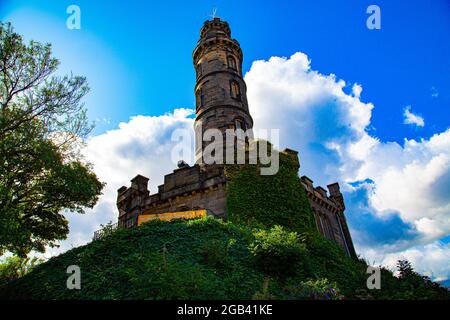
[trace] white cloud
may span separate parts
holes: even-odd
[[[375,244],[371,247],[363,246],[361,241],[365,226],[353,225],[354,240],[360,253],[364,255],[376,250],[378,261],[413,252],[411,248],[424,245],[429,250],[422,252],[431,255],[434,241],[450,233],[450,130],[436,134],[428,140],[405,140],[403,144],[395,142],[383,142],[368,132],[371,117],[374,105],[360,101],[362,86],[355,83],[351,89],[351,94],[347,94],[345,81],[337,79],[335,75],[323,75],[311,68],[309,58],[304,53],[297,53],[289,58],[272,57],[267,61],[255,61],[245,77],[247,84],[250,109],[257,128],[280,128],[280,146],[297,149],[300,155],[302,174],[306,174],[318,183],[323,185],[338,180],[348,195],[358,191],[350,183],[369,179],[373,182],[367,194],[367,206],[375,217],[384,220],[396,213],[406,225],[410,225],[418,235],[410,239],[400,238],[396,241],[383,245]],[[406,109],[410,121],[420,126],[424,125],[423,119],[411,113],[410,109]],[[424,259],[416,259],[420,269],[427,268],[434,271],[432,264],[424,264]],[[440,274],[450,277],[450,269],[446,266]],[[442,252],[450,252],[448,247],[442,247]]]
[[[355,83],[352,88],[352,92],[353,94],[356,98],[360,98],[361,93],[363,89],[361,85],[356,83]]]
[[[365,248],[366,258],[369,263],[376,261],[394,271],[396,270],[396,264],[398,260],[407,260],[411,262],[415,270],[416,271],[437,281],[446,280],[448,279],[449,275],[448,265],[450,260],[450,244],[444,244],[438,241],[429,244],[414,246],[403,251],[389,253],[385,254],[371,248]]]
[[[344,143],[354,143],[366,138],[366,144],[371,145],[376,140],[366,134],[365,129],[370,124],[371,112],[373,105],[369,103],[362,103],[358,98],[348,95],[344,92],[345,82],[337,79],[334,75],[324,76],[310,68],[308,57],[302,53],[296,53],[288,59],[284,58],[273,57],[268,61],[255,61],[245,77],[247,84],[250,111],[254,119],[255,127],[264,129],[273,128],[280,128],[280,147],[294,147],[300,151],[301,163],[306,172],[321,183],[325,183],[339,176],[337,162],[339,158],[339,152],[346,152]]]
[[[132,117],[129,122],[119,124],[119,128],[94,137],[90,138],[84,151],[87,160],[93,164],[95,172],[100,180],[107,183],[102,195],[96,206],[83,215],[72,213],[66,213],[69,223],[70,232],[68,239],[62,241],[59,248],[49,249],[44,256],[49,257],[75,247],[85,244],[91,240],[94,232],[100,228],[100,224],[106,224],[109,220],[116,222],[118,213],[116,205],[117,189],[124,185],[129,186],[130,180],[139,173],[150,178],[149,187],[152,193],[157,192],[157,186],[163,183],[164,175],[171,173],[176,167],[176,159],[171,158],[172,149],[179,143],[171,139],[173,132],[178,129],[184,129],[193,134],[193,121],[190,117],[194,111],[189,109],[175,109],[173,113],[160,116],[140,116]],[[191,141],[184,141],[188,148],[192,148],[193,137]],[[192,163],[192,158],[183,160]]]
[[[425,125],[424,118],[411,112],[411,106],[408,106],[404,108],[404,114],[403,112],[404,118],[404,124],[414,125],[420,127],[424,127]]]

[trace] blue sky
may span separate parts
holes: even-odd
[[[92,88],[91,99],[87,100],[91,118],[104,119],[97,125],[96,134],[112,128],[134,114],[157,115],[171,110],[176,106],[192,107],[194,79],[191,54],[197,40],[199,28],[215,6],[219,16],[230,22],[234,36],[241,42],[245,54],[244,71],[248,70],[254,60],[267,59],[272,56],[289,56],[298,51],[307,52],[314,68],[325,74],[333,73],[350,83],[357,82],[364,85],[364,100],[373,102],[376,106],[372,122],[373,129],[381,139],[401,141],[405,138],[430,137],[434,131],[443,131],[448,124],[450,69],[450,2],[444,0],[422,1],[256,1],[132,1],[123,2],[72,0],[68,1],[4,0],[0,6],[0,18],[12,20],[17,30],[29,38],[52,43],[64,69],[88,76]],[[430,125],[423,128],[400,126],[403,108],[412,105],[412,111],[423,116]],[[71,3],[81,7],[82,30],[65,29],[66,9]],[[382,30],[368,30],[365,25],[368,15],[365,9],[371,4],[380,5],[382,15]],[[436,90],[438,97],[431,96]],[[95,43],[95,50],[89,49]]]
[[[192,116],[185,112],[173,113],[176,108],[194,108],[194,70],[192,64],[192,52],[199,37],[199,29],[215,7],[218,16],[228,21],[244,52],[244,71],[249,89],[250,107],[268,109],[252,111],[263,125],[286,126],[288,147],[299,150],[303,170],[318,184],[324,185],[338,180],[343,188],[347,205],[347,216],[358,251],[370,259],[388,263],[403,255],[414,261],[421,271],[442,278],[450,278],[450,130],[450,4],[449,0],[417,1],[380,0],[310,1],[141,1],[133,0],[125,2],[74,0],[66,1],[0,0],[0,21],[10,21],[25,38],[53,44],[54,53],[61,61],[60,72],[87,76],[92,90],[85,100],[90,118],[97,123],[90,148],[99,175],[108,181],[108,189],[97,209],[97,217],[71,220],[71,245],[83,243],[98,225],[117,218],[114,204],[115,190],[139,172],[151,176],[152,188],[173,168],[157,150],[169,150],[167,140],[175,126],[191,127]],[[298,101],[274,99],[286,105],[270,104],[279,92],[270,87],[270,81],[296,85],[301,92],[310,83],[321,83],[315,92],[304,93],[309,97],[320,91],[325,100],[319,105],[315,102],[306,107]],[[66,8],[73,3],[81,8],[81,30],[66,29]],[[381,30],[369,30],[366,26],[367,6],[377,4],[381,10]],[[406,107],[414,117],[422,117],[424,125],[404,124]],[[345,80],[344,95],[331,92],[327,86],[340,87],[330,74]],[[294,70],[298,75],[292,79],[276,78],[272,70]],[[361,96],[352,89],[356,83],[363,87]],[[284,110],[278,120],[269,113]],[[307,131],[298,131],[297,123],[303,123]],[[286,57],[286,60],[268,60],[272,57]],[[257,93],[258,84],[268,90]],[[316,77],[305,66],[320,73]],[[264,64],[255,65],[256,60],[265,60]]]

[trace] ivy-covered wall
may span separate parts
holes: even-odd
[[[269,227],[276,225],[280,225],[290,230],[300,232],[316,232],[313,214],[306,193],[298,175],[298,158],[296,154],[279,152],[279,171],[274,175],[260,175],[262,164],[229,165],[225,166],[225,173],[227,180],[227,217],[230,221],[241,224],[254,225]]]

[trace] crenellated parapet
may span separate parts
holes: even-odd
[[[328,191],[320,186],[314,187],[313,182],[308,176],[302,176],[301,181],[305,189],[315,216],[316,227],[326,238],[339,244],[346,252],[349,256],[356,257],[356,253],[353,244],[348,227],[344,212],[345,208],[344,199],[337,182],[327,186]]]
[[[149,179],[141,175],[138,175],[131,180],[131,187],[127,188],[128,187],[123,186],[118,190],[117,205],[119,212],[119,225],[122,227],[131,227],[136,225],[138,215],[142,213],[142,209],[145,201],[149,196],[148,183]]]
[[[302,183],[305,188],[310,199],[331,211],[337,213],[343,211],[345,208],[343,204],[343,197],[339,189],[339,184],[335,183],[328,186],[328,191],[320,186],[314,187],[313,182],[310,178],[306,176],[302,176],[301,179]],[[328,192],[331,192],[329,197]]]
[[[158,192],[151,195],[147,187],[149,179],[140,175],[134,178],[130,187],[121,187],[118,191],[117,205],[119,209],[119,224],[124,227],[129,227],[137,225],[137,215],[155,214],[167,212],[171,212],[204,209],[211,215],[218,217],[224,216],[225,212],[225,179],[222,166],[202,166],[197,164],[193,166],[183,166],[176,169],[171,174],[165,175],[163,184],[158,187]]]

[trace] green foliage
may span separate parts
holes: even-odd
[[[0,23],[0,254],[9,251],[23,257],[33,250],[43,252],[47,245],[53,246],[57,240],[65,239],[68,233],[67,219],[59,212],[67,210],[83,213],[85,208],[92,208],[97,201],[103,187],[89,165],[83,163],[79,152],[82,140],[92,129],[86,118],[86,112],[80,99],[88,92],[86,78],[71,76],[60,77],[51,75],[57,71],[58,61],[52,57],[50,44],[44,45],[33,41],[26,45],[10,25]]]
[[[399,274],[399,278],[402,279],[408,279],[417,275],[414,271],[414,270],[411,263],[409,261],[405,260],[399,260],[397,263],[397,267]]]
[[[17,299],[182,299],[250,299],[263,279],[263,275],[255,270],[253,258],[247,246],[252,236],[251,231],[212,218],[198,219],[200,220],[167,222],[155,221],[149,222],[138,228],[129,230],[120,229],[104,239],[92,242],[86,246],[73,249],[57,257],[53,258],[13,284],[0,289],[0,298]],[[66,268],[70,265],[78,265],[81,270],[81,290],[66,290]],[[222,254],[213,253],[217,247]]]
[[[22,258],[15,256],[7,257],[4,261],[0,263],[0,286],[6,284],[19,278],[23,276],[29,272],[44,260],[36,257],[30,258]]]
[[[323,278],[316,280],[309,280],[305,282],[296,283],[290,284],[286,286],[283,292],[283,299],[290,300],[294,299],[297,300],[342,300],[344,297],[339,291],[335,283],[331,283],[327,278]]]
[[[307,256],[306,247],[302,244],[300,244],[297,233],[285,231],[281,226],[275,226],[268,230],[259,230],[254,234],[255,239],[250,245],[250,250],[255,257],[257,267],[264,273],[268,275],[283,279],[290,277],[296,274],[298,270],[304,268],[307,263]],[[298,265],[302,262],[302,266]]]
[[[229,243],[222,241],[218,239],[213,239],[212,241],[203,243],[198,252],[199,256],[203,258],[202,262],[207,265],[213,268],[219,268],[225,266],[227,262],[228,252],[229,247],[235,243],[235,240],[231,239]]]
[[[358,289],[366,289],[366,281],[367,277],[366,273],[367,265],[365,262],[349,258],[344,252],[343,249],[336,244],[326,239],[321,234],[317,234],[311,237],[307,237],[308,241],[306,244],[308,249],[311,264],[312,276],[317,279],[322,278],[326,278],[336,283],[344,295],[351,298]]]
[[[338,247],[318,235],[314,237],[301,237],[280,227],[257,230],[212,218],[194,220],[166,222],[152,221],[134,229],[118,229],[108,236],[82,247],[76,248],[35,267],[31,272],[7,285],[0,286],[0,299],[294,299],[354,299],[450,299],[449,291],[437,291],[431,287],[422,292],[408,286],[421,282],[394,277],[391,271],[382,269],[382,290],[366,290],[366,263],[347,258]],[[79,265],[81,272],[81,290],[69,290],[65,287],[68,276],[66,270],[69,265]],[[280,266],[273,268],[258,260],[264,256]],[[281,269],[291,267],[283,277]],[[276,257],[280,257],[281,261],[276,261]]]
[[[421,275],[415,272],[410,262],[406,260],[399,260],[397,263],[397,268],[399,273],[398,284],[403,299],[449,299],[449,293],[448,289],[442,287],[437,283],[431,281],[429,277]]]
[[[243,165],[225,165],[225,172],[227,179],[227,216],[230,221],[240,224],[259,226],[269,228],[275,225],[279,225],[296,232],[315,232],[314,217],[303,186],[298,175],[298,162],[296,156],[283,153],[279,153],[279,171],[274,175],[260,175],[261,164],[253,165],[249,164]],[[275,149],[270,152],[279,152]]]
[[[101,227],[100,230],[96,231],[97,238],[94,237],[94,240],[104,239],[104,238],[109,236],[113,234],[120,229],[118,223],[113,224],[112,221],[110,221],[104,225],[102,224],[99,226]]]

